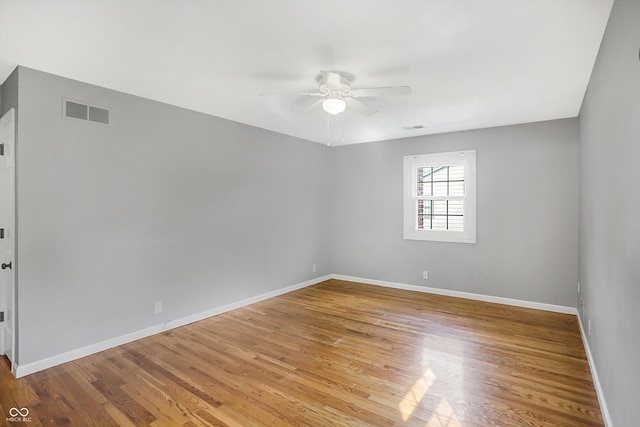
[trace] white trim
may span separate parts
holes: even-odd
[[[18,261],[16,249],[16,166],[15,148],[16,144],[16,108],[10,108],[0,119],[0,139],[4,146],[4,160],[1,166],[3,170],[0,173],[5,174],[4,182],[8,190],[4,195],[2,203],[5,204],[6,214],[2,219],[5,223],[3,227],[5,232],[4,241],[0,250],[3,260],[12,262],[14,267],[1,273],[5,278],[1,281],[0,288],[2,303],[0,310],[5,312],[5,320],[0,326],[1,353],[7,357],[11,363],[11,370],[14,376],[17,357],[17,334],[16,319],[17,297],[17,273]],[[4,299],[9,296],[8,300]]]
[[[140,339],[236,309],[303,288],[331,279],[350,281],[386,287],[469,299],[556,312],[568,314],[577,314],[577,308],[521,300],[434,288],[335,274],[330,274],[252,297],[236,302],[146,328],[83,347],[23,365],[16,366],[15,372],[16,378],[18,378],[102,351]],[[596,387],[603,412],[608,417],[604,400],[600,398],[601,392],[595,369],[583,334],[583,339],[593,374]],[[611,427],[610,420],[607,427]]]
[[[46,369],[109,349],[181,326],[258,302],[328,280],[332,277],[328,275],[279,289],[199,313],[126,334],[83,347],[23,365],[16,366],[15,375],[18,378]]]
[[[460,151],[403,156],[403,204],[404,208],[403,237],[407,240],[414,240],[476,244],[476,149]],[[417,184],[416,179],[417,169],[424,166],[464,166],[465,196],[449,197],[417,196]],[[464,200],[463,231],[417,229],[417,207],[418,199],[433,200]]]
[[[303,282],[253,297],[219,307],[171,321],[166,323],[166,329],[171,329],[188,324],[192,323],[220,314],[274,297],[313,285],[327,280],[332,277],[328,275],[322,277]]]
[[[163,325],[156,325],[151,327],[120,336],[109,339],[93,344],[33,362],[23,365],[16,366],[15,375],[18,378],[71,361],[102,351],[156,334],[164,331]]]
[[[392,288],[456,297],[508,305],[554,312],[568,314],[577,314],[577,309],[573,307],[563,306],[544,303],[521,300],[494,296],[457,291],[435,288],[412,285],[350,276],[331,274],[331,278],[339,280],[350,281]]]
[[[582,320],[579,313],[577,315],[579,327],[588,362],[592,376],[601,411],[606,427],[613,427],[613,425],[606,402],[596,369],[595,362],[591,353],[588,340],[582,325]]]

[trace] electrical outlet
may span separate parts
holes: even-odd
[[[429,272],[427,271],[423,271],[423,278],[424,280],[428,280],[429,278]]]
[[[312,272],[316,272],[317,270],[317,266],[318,265],[314,264],[312,266]]]
[[[580,282],[578,282],[577,285],[577,292],[580,293]]]
[[[161,313],[163,310],[162,305],[162,301],[155,301],[154,306],[154,313],[157,314]]]

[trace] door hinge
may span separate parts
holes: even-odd
[[[0,144],[0,155],[4,156],[4,144]]]
[[[0,312],[0,322],[4,322],[4,312]]]
[[[0,239],[4,239],[4,228],[0,228]]]

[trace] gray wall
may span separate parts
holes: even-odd
[[[588,340],[613,424],[617,426],[638,425],[638,403],[640,399],[640,309],[640,201],[638,186],[640,181],[640,65],[638,54],[640,39],[640,3],[636,0],[616,0],[607,27],[580,116],[580,270],[581,296],[585,304],[582,319],[584,328],[591,319],[592,332]]]
[[[578,187],[578,121],[571,119],[332,148],[20,67],[20,105],[18,173],[20,365],[93,343],[331,273],[568,306],[576,306]],[[478,156],[478,243],[474,245],[403,240],[402,235],[402,159],[403,155],[476,148]],[[112,125],[104,126],[61,118],[62,97],[111,108]],[[164,301],[164,313],[153,315],[153,301]],[[422,269],[431,271],[428,282],[421,278]],[[319,265],[316,274],[311,273],[312,263]]]
[[[19,365],[24,364],[141,329],[265,293],[330,273],[330,187],[327,176],[331,153],[325,146],[20,67],[20,114],[17,168],[18,176]],[[112,125],[107,126],[62,118],[62,97],[110,108]],[[164,302],[164,313],[154,314],[155,300]],[[311,273],[314,262],[318,267],[317,273]]]
[[[0,87],[0,111],[2,115],[12,108],[18,108],[18,79],[19,69],[16,68],[3,83]]]
[[[576,303],[578,222],[578,119],[563,120],[338,147],[332,150],[333,172],[333,219],[332,264],[334,273],[387,281],[574,307]],[[477,244],[465,244],[403,240],[403,159],[405,155],[452,151],[463,149],[477,149]],[[429,270],[429,280],[422,280],[422,270]]]

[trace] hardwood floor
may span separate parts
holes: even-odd
[[[575,316],[340,281],[331,280],[15,380],[10,376],[6,359],[0,362],[0,421],[9,416],[10,408],[28,408],[31,422],[13,425],[132,426],[418,426],[422,427],[489,426],[604,426]]]

